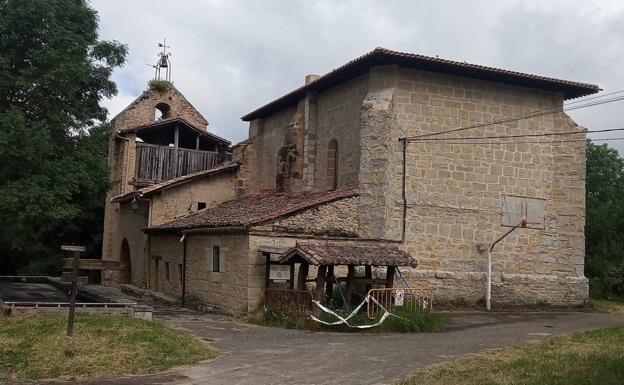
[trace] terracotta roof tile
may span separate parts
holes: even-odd
[[[601,91],[598,85],[553,78],[490,67],[415,54],[395,51],[383,48],[376,49],[348,62],[313,81],[288,93],[245,115],[241,118],[244,122],[267,116],[277,111],[295,104],[310,90],[321,92],[366,73],[373,66],[377,65],[396,64],[401,66],[434,72],[444,73],[519,86],[563,92],[565,100],[588,95]]]
[[[116,196],[111,199],[111,202],[121,202],[130,200],[134,198],[141,198],[152,194],[167,188],[169,188],[190,182],[199,178],[214,175],[230,170],[234,170],[239,167],[238,163],[229,163],[214,168],[189,174],[171,179],[160,183],[144,187],[140,189],[121,195]]]
[[[285,262],[289,260],[299,261],[300,262],[304,260],[313,265],[360,265],[383,266],[406,266],[417,267],[417,262],[409,254],[399,249],[398,247],[389,245],[361,245],[327,244],[299,243],[284,253],[280,259],[280,262]]]
[[[341,190],[321,192],[305,192],[293,194],[278,193],[274,190],[268,190],[258,193],[247,195],[241,198],[220,203],[197,212],[154,227],[150,227],[146,231],[151,232],[195,229],[199,228],[246,227],[282,217],[326,203],[358,195],[357,190]]]

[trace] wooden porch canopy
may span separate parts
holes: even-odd
[[[350,302],[353,284],[365,284],[368,290],[375,284],[393,288],[395,271],[398,266],[416,267],[417,263],[410,255],[394,246],[384,245],[356,245],[334,244],[315,244],[299,243],[294,247],[289,249],[280,256],[279,263],[290,264],[300,263],[298,278],[298,289],[304,290],[307,279],[309,265],[318,266],[316,281],[315,297],[319,301],[332,297],[334,283],[346,280],[346,301]],[[372,274],[372,266],[386,267],[386,279],[373,279]],[[347,265],[348,273],[346,278],[339,278],[334,275],[334,268],[339,265]],[[365,266],[365,277],[355,277],[355,266]]]

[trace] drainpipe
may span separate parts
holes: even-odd
[[[183,234],[179,241],[183,243],[182,274],[182,289],[181,298],[182,306],[185,306],[186,283],[186,269],[187,261],[186,263],[187,255],[187,249],[186,234]]]
[[[486,299],[486,310],[491,311],[491,294],[492,278],[491,280],[492,272],[492,257],[493,249],[497,243],[498,243],[510,234],[516,229],[520,227],[526,227],[526,218],[523,218],[521,222],[510,229],[500,236],[495,240],[489,244],[487,251],[487,276]]]
[[[406,187],[406,158],[407,138],[400,138],[399,140],[402,144],[402,197],[403,209],[402,228],[401,243],[405,243],[406,233],[407,210]]]

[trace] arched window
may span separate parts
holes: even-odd
[[[326,176],[327,184],[327,188],[331,190],[335,190],[338,186],[338,161],[339,157],[338,152],[338,142],[336,139],[332,139],[329,143],[327,149],[327,171]]]
[[[168,104],[164,103],[161,102],[156,105],[154,109],[154,119],[156,120],[165,119],[170,117],[170,108]]]

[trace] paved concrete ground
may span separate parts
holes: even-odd
[[[459,356],[484,350],[581,330],[624,324],[624,316],[593,313],[465,313],[450,315],[448,331],[441,333],[403,334],[358,334],[318,333],[262,327],[237,323],[226,317],[182,310],[157,312],[154,319],[188,331],[202,338],[220,350],[221,354],[217,359],[191,367],[164,374],[82,382],[81,384],[137,385],[142,384],[217,384],[221,385],[236,384],[379,384],[388,383],[434,363],[451,360]]]
[[[0,281],[0,300],[7,302],[67,302],[69,297],[62,291],[49,284],[43,283],[21,282],[16,282]]]

